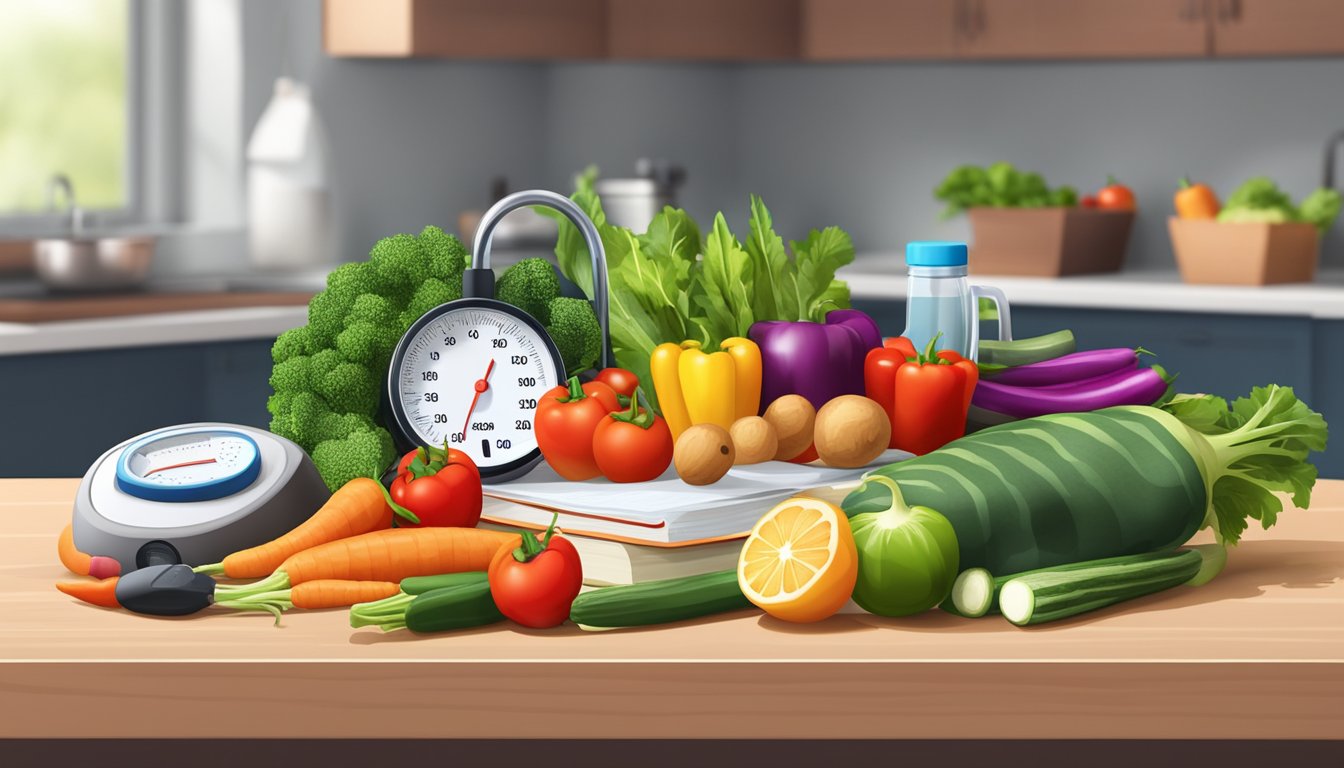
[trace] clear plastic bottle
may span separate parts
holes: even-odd
[[[1003,292],[996,288],[970,285],[968,281],[968,248],[963,242],[915,241],[907,244],[906,257],[908,272],[906,327],[902,335],[910,339],[916,349],[922,351],[934,335],[941,334],[934,348],[954,350],[968,359],[976,359],[979,341],[979,298],[987,298],[994,302],[998,313],[999,340],[1011,340],[1010,306]]]

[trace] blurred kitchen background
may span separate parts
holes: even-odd
[[[1250,176],[1268,175],[1297,200],[1324,183],[1329,139],[1344,129],[1344,2],[1329,0],[756,0],[0,0],[0,436],[0,476],[76,475],[107,445],[155,426],[206,419],[265,425],[269,343],[280,330],[304,323],[303,305],[333,264],[363,257],[378,238],[435,224],[469,238],[472,218],[506,190],[543,187],[569,192],[575,174],[591,164],[633,211],[671,199],[704,223],[721,209],[735,225],[745,222],[749,193],[762,195],[785,239],[834,223],[852,234],[859,256],[847,271],[856,299],[894,335],[903,327],[903,245],[912,239],[972,239],[965,216],[943,221],[932,191],[953,167],[1006,161],[1087,194],[1114,176],[1135,190],[1139,208],[1118,273],[1059,278],[983,276],[1013,299],[1017,336],[1073,327],[1083,347],[1144,345],[1181,374],[1181,389],[1236,396],[1263,382],[1289,384],[1331,420],[1344,420],[1344,241],[1338,222],[1322,239],[1313,280],[1258,288],[1182,283],[1167,226],[1177,181],[1186,174],[1225,195]],[[549,251],[550,229],[521,213],[514,231],[516,255]],[[1344,449],[1320,459],[1324,474],[1344,478]]]

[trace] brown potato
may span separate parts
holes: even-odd
[[[716,425],[707,423],[690,426],[677,440],[674,447],[673,462],[679,476],[689,485],[707,485],[716,482],[724,476],[734,463],[736,452],[729,432]]]
[[[729,433],[736,452],[736,464],[741,465],[754,464],[773,459],[778,449],[778,439],[773,426],[763,418],[758,416],[747,416],[739,419],[732,424]]]
[[[780,397],[770,404],[762,417],[775,428],[778,444],[774,459],[779,460],[790,460],[800,455],[812,445],[816,413],[810,402],[800,395],[791,394]]]
[[[873,461],[888,447],[891,435],[891,425],[885,410],[875,401],[859,395],[842,395],[826,403],[817,413],[815,421],[815,446],[821,461],[829,466],[847,468],[861,467]]]

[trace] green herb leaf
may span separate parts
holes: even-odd
[[[704,296],[697,296],[699,307],[709,322],[709,328],[718,341],[728,337],[746,336],[755,319],[752,303],[752,281],[757,277],[754,273],[752,260],[731,232],[722,213],[719,213],[706,240],[703,267]]]
[[[796,271],[792,267],[785,251],[783,239],[774,232],[771,216],[760,197],[753,194],[750,198],[751,217],[749,223],[750,236],[745,245],[746,252],[752,258],[755,276],[753,303],[754,315],[762,318],[801,319],[798,299]]]
[[[555,255],[561,272],[591,299],[593,295],[593,282],[591,256],[579,230],[564,214],[549,207],[537,206],[532,209],[540,214],[557,221],[558,233]],[[598,172],[597,166],[589,166],[575,177],[576,190],[570,199],[582,209],[599,229],[607,222],[594,185]],[[608,253],[609,270],[614,266]]]
[[[849,307],[848,287],[839,288],[833,285],[836,271],[854,260],[854,247],[851,239],[845,231],[834,226],[821,230],[812,230],[806,240],[790,242],[790,247],[794,254],[797,273],[796,283],[800,316],[795,319],[819,321],[832,309]]]

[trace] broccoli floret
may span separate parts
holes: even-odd
[[[340,414],[327,412],[320,417],[317,423],[315,433],[317,445],[330,440],[338,440],[343,439],[356,432],[363,431],[372,431],[375,426],[371,418],[363,414],[350,413]]]
[[[317,468],[333,491],[354,476],[377,476],[392,460],[394,450],[390,434],[377,423],[381,387],[393,347],[409,326],[425,310],[461,296],[461,277],[467,251],[458,239],[430,226],[419,236],[401,235],[379,241],[368,261],[341,265],[328,274],[327,287],[310,301],[307,326],[283,333],[273,346],[272,385],[274,392],[266,401],[273,432],[294,441],[313,456]]]
[[[1344,202],[1339,191],[1333,189],[1319,188],[1306,197],[1302,202],[1299,208],[1299,216],[1301,220],[1311,223],[1323,233],[1328,231],[1341,211],[1341,207]]]
[[[548,306],[548,315],[552,319],[546,329],[560,351],[567,375],[572,375],[592,367],[602,353],[602,336],[600,326],[591,305],[582,299],[562,297],[551,300]]]
[[[307,326],[291,329],[280,334],[271,349],[273,362],[278,364],[299,356],[308,354],[309,332]]]
[[[407,328],[426,312],[444,303],[462,298],[461,281],[460,275],[456,283],[450,283],[434,278],[429,278],[418,288],[399,318],[401,327]]]
[[[390,437],[384,429],[354,431],[345,438],[323,441],[311,451],[314,461],[329,489],[334,492],[349,481],[360,477],[379,478],[383,471],[393,460],[394,452]]]
[[[529,258],[518,262],[507,269],[496,284],[496,297],[529,313],[544,325],[550,324],[549,303],[561,295],[559,280],[550,262],[541,258]]]
[[[399,234],[378,241],[372,249],[369,263],[375,273],[379,291],[399,307],[404,306],[412,293],[430,275],[427,255],[421,249],[414,234]]]
[[[332,410],[338,413],[352,413],[375,414],[378,406],[380,391],[380,377],[385,374],[385,364],[377,375],[369,366],[348,362],[337,366],[315,383],[315,389],[330,405]]]
[[[311,358],[304,356],[297,356],[284,361],[274,366],[269,382],[273,390],[278,393],[297,393],[312,389]]]
[[[397,323],[398,310],[389,300],[379,294],[365,293],[357,297],[345,319],[345,327],[349,328],[353,324],[363,322],[381,326],[393,326]]]
[[[311,356],[309,360],[311,381],[316,382],[345,360],[336,349],[324,349]]]
[[[348,361],[372,366],[382,361],[384,366],[401,335],[399,323],[395,321],[384,325],[377,325],[367,322],[357,322],[350,325],[336,337],[336,346],[342,356]]]
[[[453,298],[460,298],[460,290],[464,271],[471,259],[466,246],[456,237],[445,233],[439,227],[430,226],[421,231],[418,241],[421,249],[429,260],[429,275],[457,288],[459,295]]]

